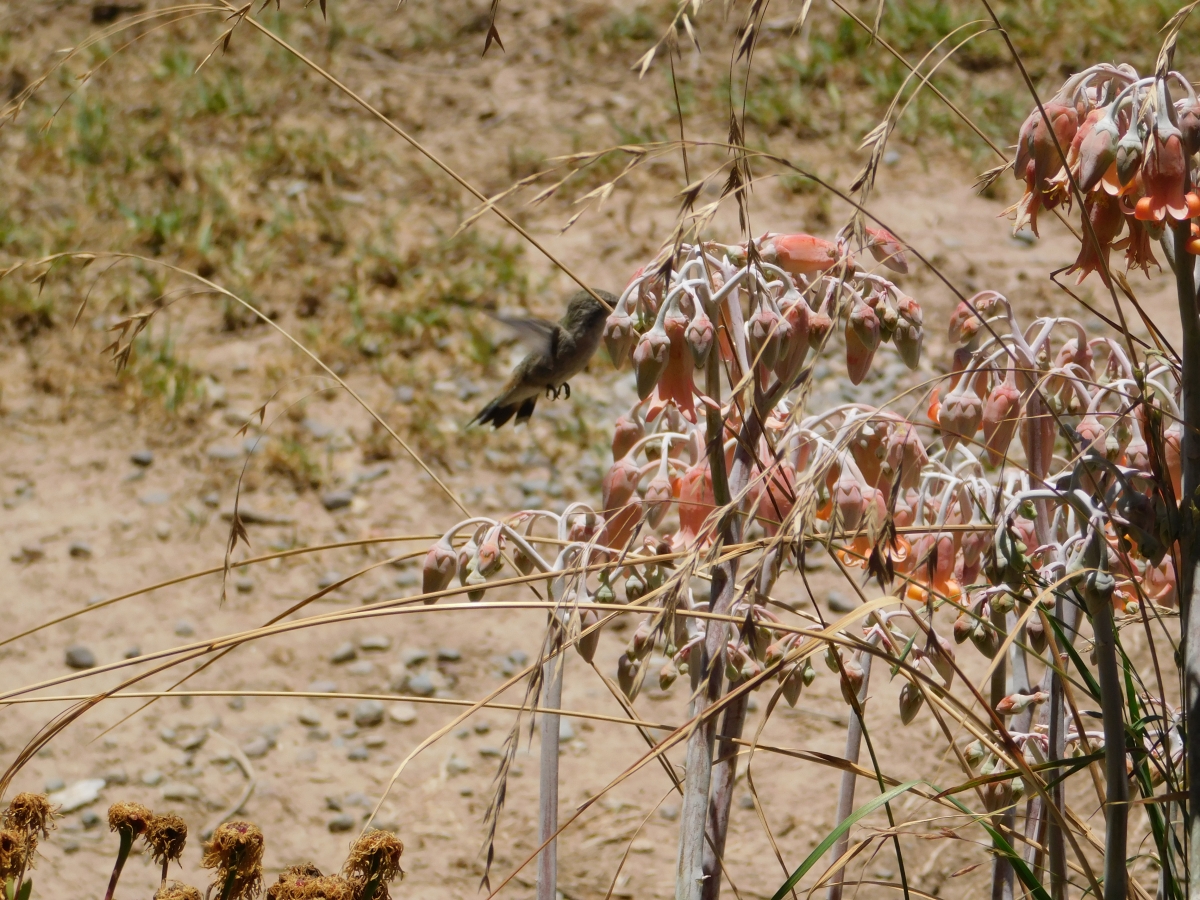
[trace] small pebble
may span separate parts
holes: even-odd
[[[827,605],[831,611],[839,613],[847,613],[856,609],[860,605],[855,601],[850,599],[838,591],[830,591],[827,595]]]
[[[330,657],[330,661],[335,664],[340,664],[352,661],[357,658],[357,651],[353,643],[346,642],[334,650]]]
[[[310,728],[306,735],[308,740],[317,741],[325,741],[330,739],[331,734],[326,728]]]
[[[395,388],[393,395],[396,402],[404,405],[408,405],[413,403],[415,399],[415,391],[411,386],[405,385],[400,385]]]
[[[347,740],[351,740],[358,736],[360,730],[356,727],[353,726],[342,729],[339,733],[342,738]]]
[[[467,785],[463,785],[465,786],[460,787],[459,792],[460,796],[466,797],[470,797],[474,795],[474,789]]]
[[[21,546],[20,550],[11,554],[10,558],[13,562],[22,563],[29,563],[37,561],[45,557],[45,551],[39,547],[31,545]]]
[[[104,779],[108,785],[125,785],[128,781],[128,775],[126,771],[122,769],[117,769],[109,772],[104,775]]]
[[[302,724],[308,726],[315,727],[320,725],[322,721],[319,710],[313,706],[306,706],[298,713],[298,721]]]
[[[336,693],[338,688],[335,682],[328,680],[317,680],[312,682],[308,685],[306,690],[310,693],[316,693],[320,694],[331,693]]]
[[[68,839],[61,842],[60,846],[64,854],[73,854],[79,851],[81,847],[79,841],[72,839]]]
[[[490,723],[486,720],[481,720],[474,723],[473,728],[474,732],[480,735],[487,734],[491,729]]]
[[[160,506],[169,502],[170,496],[166,491],[149,491],[139,496],[138,500],[142,505],[149,506]]]
[[[420,583],[421,579],[420,575],[416,571],[408,570],[399,573],[394,580],[394,584],[400,588],[409,588],[414,587]]]
[[[271,748],[271,742],[265,737],[261,736],[251,740],[242,746],[243,753],[249,758],[260,758],[266,755]]]
[[[481,746],[478,750],[481,757],[488,758],[498,758],[502,756],[502,752],[500,748],[492,746]]]
[[[155,525],[154,532],[157,539],[165,541],[170,538],[171,532],[171,527],[169,523],[164,522],[160,522]]]
[[[749,794],[744,794],[739,798],[738,803],[739,807],[743,809],[751,810],[755,808],[754,798]]]
[[[386,738],[381,734],[376,733],[367,736],[364,741],[365,746],[371,749],[377,749],[384,746],[386,743]]]
[[[296,763],[307,765],[317,762],[317,751],[313,748],[305,748],[298,751],[296,755]]]
[[[327,492],[321,495],[321,501],[323,506],[330,511],[337,511],[348,507],[353,503],[354,497],[353,492],[346,490],[339,490]]]
[[[45,783],[44,787],[45,793],[52,793],[63,790],[66,785],[64,780],[60,778],[51,778]]]
[[[330,819],[327,825],[329,831],[335,833],[347,832],[353,829],[356,824],[356,820],[354,816],[348,813],[343,813]]]
[[[100,824],[102,820],[99,814],[92,810],[85,810],[80,817],[80,822],[85,829],[89,829],[95,827]]]
[[[130,460],[133,464],[143,468],[148,467],[154,462],[154,456],[153,452],[147,449],[143,449],[131,453]]]
[[[383,703],[377,700],[364,700],[355,707],[354,716],[354,723],[360,727],[371,727],[379,725],[383,722],[385,711]]]
[[[324,590],[343,580],[343,576],[336,571],[331,570],[324,573],[319,579],[317,583],[318,589]]]
[[[69,545],[68,550],[69,556],[73,558],[82,559],[91,558],[93,554],[91,546],[85,542],[81,541],[74,541]]]
[[[136,658],[141,655],[141,651],[140,647],[136,645],[132,645],[124,651],[124,658],[128,660]]]
[[[330,795],[325,798],[326,808],[331,811],[340,812],[343,810],[343,804],[342,799],[336,796]]]
[[[654,853],[656,845],[651,841],[644,839],[639,839],[632,842],[629,849],[634,853],[645,854]]]
[[[414,723],[417,718],[417,711],[414,705],[410,703],[394,703],[390,705],[388,714],[390,719],[395,722],[402,725],[408,725]]]
[[[663,819],[669,821],[674,821],[678,818],[679,812],[679,807],[672,805],[664,805],[658,811],[658,815]]]
[[[216,508],[219,504],[219,495],[214,492],[208,492],[201,499],[202,503],[207,507],[212,508]]]
[[[161,793],[164,799],[175,801],[186,801],[199,799],[201,795],[200,789],[195,785],[184,783],[170,783],[163,786]]]
[[[198,730],[179,744],[182,750],[189,751],[195,751],[204,745],[209,735],[208,729],[204,728]]]
[[[191,623],[185,620],[179,620],[174,627],[174,631],[177,636],[184,637],[188,637],[194,634],[194,628]]]
[[[154,787],[161,783],[163,779],[163,773],[152,768],[141,773],[140,780],[145,786]]]
[[[471,767],[470,763],[452,754],[447,761],[446,765],[448,773],[454,775],[463,774],[470,771]]]
[[[471,730],[465,727],[459,729],[454,732],[454,736],[459,739],[465,739],[471,736]]]
[[[368,660],[360,660],[347,667],[347,672],[353,675],[360,676],[369,676],[375,671],[375,664]]]
[[[416,696],[423,697],[433,696],[436,691],[436,686],[430,674],[425,672],[421,672],[410,676],[407,680],[407,688],[409,692]]]
[[[74,669],[88,669],[96,666],[97,662],[94,653],[87,647],[80,645],[69,647],[65,654],[65,660],[67,665]]]
[[[401,652],[401,659],[406,666],[414,666],[429,660],[429,651],[417,648],[407,648]]]
[[[461,653],[459,649],[451,647],[438,648],[437,655],[438,662],[456,662],[461,660]]]
[[[228,701],[227,705],[231,710],[238,711],[244,710],[245,706],[245,697],[238,696],[232,698]]]
[[[391,638],[386,635],[378,634],[367,636],[359,640],[359,648],[365,651],[385,651],[391,648]]]
[[[177,732],[173,729],[169,727],[160,728],[159,736],[162,741],[166,743],[173,743],[177,737]]]
[[[253,591],[255,585],[253,580],[249,578],[240,578],[235,582],[235,586],[238,593],[249,593]]]
[[[240,459],[243,455],[243,449],[235,445],[219,444],[209,445],[205,452],[207,457],[212,460],[220,462],[228,462]],[[216,502],[211,505],[215,506]]]
[[[364,746],[359,746],[351,749],[347,754],[347,759],[351,761],[365,761],[369,759],[369,750]]]

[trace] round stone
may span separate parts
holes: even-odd
[[[96,666],[97,662],[94,653],[87,647],[80,645],[70,647],[66,650],[65,657],[66,664],[73,669],[88,669]]]
[[[364,700],[355,707],[353,719],[357,727],[371,727],[379,725],[383,722],[385,711],[383,703],[376,700]]]
[[[354,828],[356,824],[355,817],[349,813],[342,813],[330,819],[327,824],[328,830],[334,833],[348,832]]]

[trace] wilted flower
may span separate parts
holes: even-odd
[[[108,812],[108,822],[111,830],[118,833],[120,840],[118,854],[110,880],[105,900],[112,900],[121,873],[136,838],[142,836],[154,814],[142,804],[124,802],[111,805]]]
[[[144,837],[155,862],[162,866],[164,885],[170,861],[179,861],[185,846],[188,832],[185,821],[178,815],[171,814],[153,815],[145,830]]]
[[[391,832],[380,830],[372,830],[358,838],[352,846],[343,870],[346,878],[356,886],[355,900],[385,900],[389,897],[388,884],[398,877],[404,877],[400,862],[404,847],[403,842]]]
[[[177,881],[171,881],[161,886],[154,894],[153,900],[201,900],[201,892],[194,887]]]
[[[24,833],[13,829],[0,830],[0,879],[17,878],[23,872],[26,866],[26,843]]]
[[[15,796],[4,813],[3,818],[4,827],[21,832],[31,837],[48,837],[49,831],[53,827],[54,808],[45,794],[23,792]]]
[[[442,537],[428,552],[423,566],[423,578],[422,591],[427,594],[443,591],[449,586],[457,570],[457,554],[447,535]],[[436,603],[436,598],[429,598],[424,601],[428,604]]]
[[[257,826],[242,820],[221,824],[214,832],[210,843],[206,846],[201,863],[202,867],[216,870],[211,889],[219,890],[219,900],[240,900],[257,896],[262,890],[262,862],[264,843],[262,832]]]

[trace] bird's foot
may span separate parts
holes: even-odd
[[[554,387],[550,385],[546,385],[546,396],[547,400],[553,400],[557,399],[558,395],[558,390]]]
[[[549,385],[546,388],[546,393],[547,399],[556,400],[561,396],[566,399],[570,399],[571,393],[569,384],[565,383],[557,387]]]
[[[565,399],[569,400],[571,396],[571,391],[569,383],[564,383],[560,389],[563,393]]]

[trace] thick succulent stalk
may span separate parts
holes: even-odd
[[[1176,265],[1175,269],[1182,338],[1180,353],[1182,364],[1182,409],[1184,418],[1181,448],[1182,489],[1180,522],[1184,523],[1184,532],[1179,542],[1180,554],[1179,592],[1182,601],[1185,713],[1188,724],[1186,746],[1187,771],[1200,772],[1200,702],[1200,617],[1193,615],[1196,604],[1196,592],[1200,584],[1196,569],[1200,556],[1200,530],[1194,526],[1191,512],[1200,482],[1200,333],[1194,268],[1185,247],[1190,237],[1190,221],[1183,221],[1173,226]],[[1188,896],[1200,897],[1200,813],[1200,777],[1193,776],[1189,782],[1188,857],[1191,861]]]
[[[1125,900],[1127,879],[1126,854],[1128,823],[1128,778],[1126,762],[1123,697],[1117,660],[1113,616],[1110,604],[1092,616],[1092,622],[1101,698],[1103,728],[1105,739],[1106,822],[1104,877],[1104,900]]]
[[[712,765],[717,721],[714,715],[700,720],[688,740],[685,763],[686,779],[680,817],[680,832],[675,883],[675,900],[702,900],[706,875],[704,867],[706,826],[712,777]],[[723,508],[746,486],[753,463],[745,448],[757,446],[760,434],[757,413],[750,411],[743,425],[731,472],[726,480],[723,443],[724,421],[719,411],[709,408],[707,414],[707,447],[716,505]],[[697,693],[692,715],[699,716],[720,697],[724,678],[723,663],[728,630],[724,622],[710,620],[707,626],[698,673],[704,688]],[[738,561],[737,556],[713,568],[710,607],[714,613],[728,614],[734,600]],[[705,392],[716,400],[720,390],[720,363],[715,349],[708,355]],[[730,511],[722,521],[720,539],[728,544],[740,540],[742,522]],[[719,878],[719,870],[711,877]]]
[[[135,836],[131,830],[121,829],[119,833],[120,843],[118,853],[110,879],[105,896],[105,900],[112,900],[117,885],[124,866],[131,851]]]
[[[853,813],[856,782],[857,777],[853,772],[845,771],[841,778],[835,823],[835,828]],[[847,731],[844,757],[850,764],[858,764],[863,736],[863,723],[858,712],[851,710]],[[856,696],[858,709],[865,713],[865,705],[868,695],[873,654],[863,652],[861,662],[863,674],[862,682]],[[828,900],[841,900],[844,886],[844,870],[840,869],[831,876],[828,891]],[[840,836],[830,851],[830,866],[836,863],[847,850],[849,843],[849,831]],[[878,643],[878,637],[872,634],[871,643]]]
[[[551,837],[558,831],[560,715],[547,713],[542,715],[541,726],[540,777],[539,788],[539,844],[548,842],[539,855],[537,874],[537,900],[557,900],[557,841]],[[561,709],[564,658],[561,654],[547,660],[543,666],[544,702],[547,709]]]
[[[1066,757],[1065,740],[1067,729],[1065,696],[1061,676],[1052,671],[1050,681],[1049,730],[1049,759],[1056,761]],[[1052,900],[1065,900],[1067,879],[1065,844],[1058,818],[1047,814],[1047,845],[1051,895]],[[1062,625],[1065,639],[1074,643],[1079,609],[1075,604],[1067,603],[1061,597],[1056,600],[1054,615]],[[1065,786],[1060,783],[1054,785],[1049,792],[1050,798],[1058,809],[1065,809]],[[1059,778],[1062,770],[1053,769],[1046,773],[1047,781]],[[1063,666],[1067,660],[1061,654],[1057,662]]]
[[[992,895],[992,900],[1010,900],[1012,893],[1012,870],[1010,862],[998,852],[993,857]],[[1008,694],[1008,677],[1006,660],[1002,658],[994,668],[990,680],[989,701],[993,710]],[[992,610],[991,622],[999,631],[1004,632],[1010,625],[1006,623],[1005,613]],[[1003,824],[996,821],[996,825]]]
[[[749,694],[743,693],[729,704],[722,715],[717,743],[716,762],[713,769],[707,828],[709,839],[705,844],[704,863],[705,879],[702,892],[702,900],[718,900],[721,886],[720,863],[724,851],[736,772],[737,739],[742,735],[748,708]],[[731,691],[738,686],[735,681],[728,686]]]

